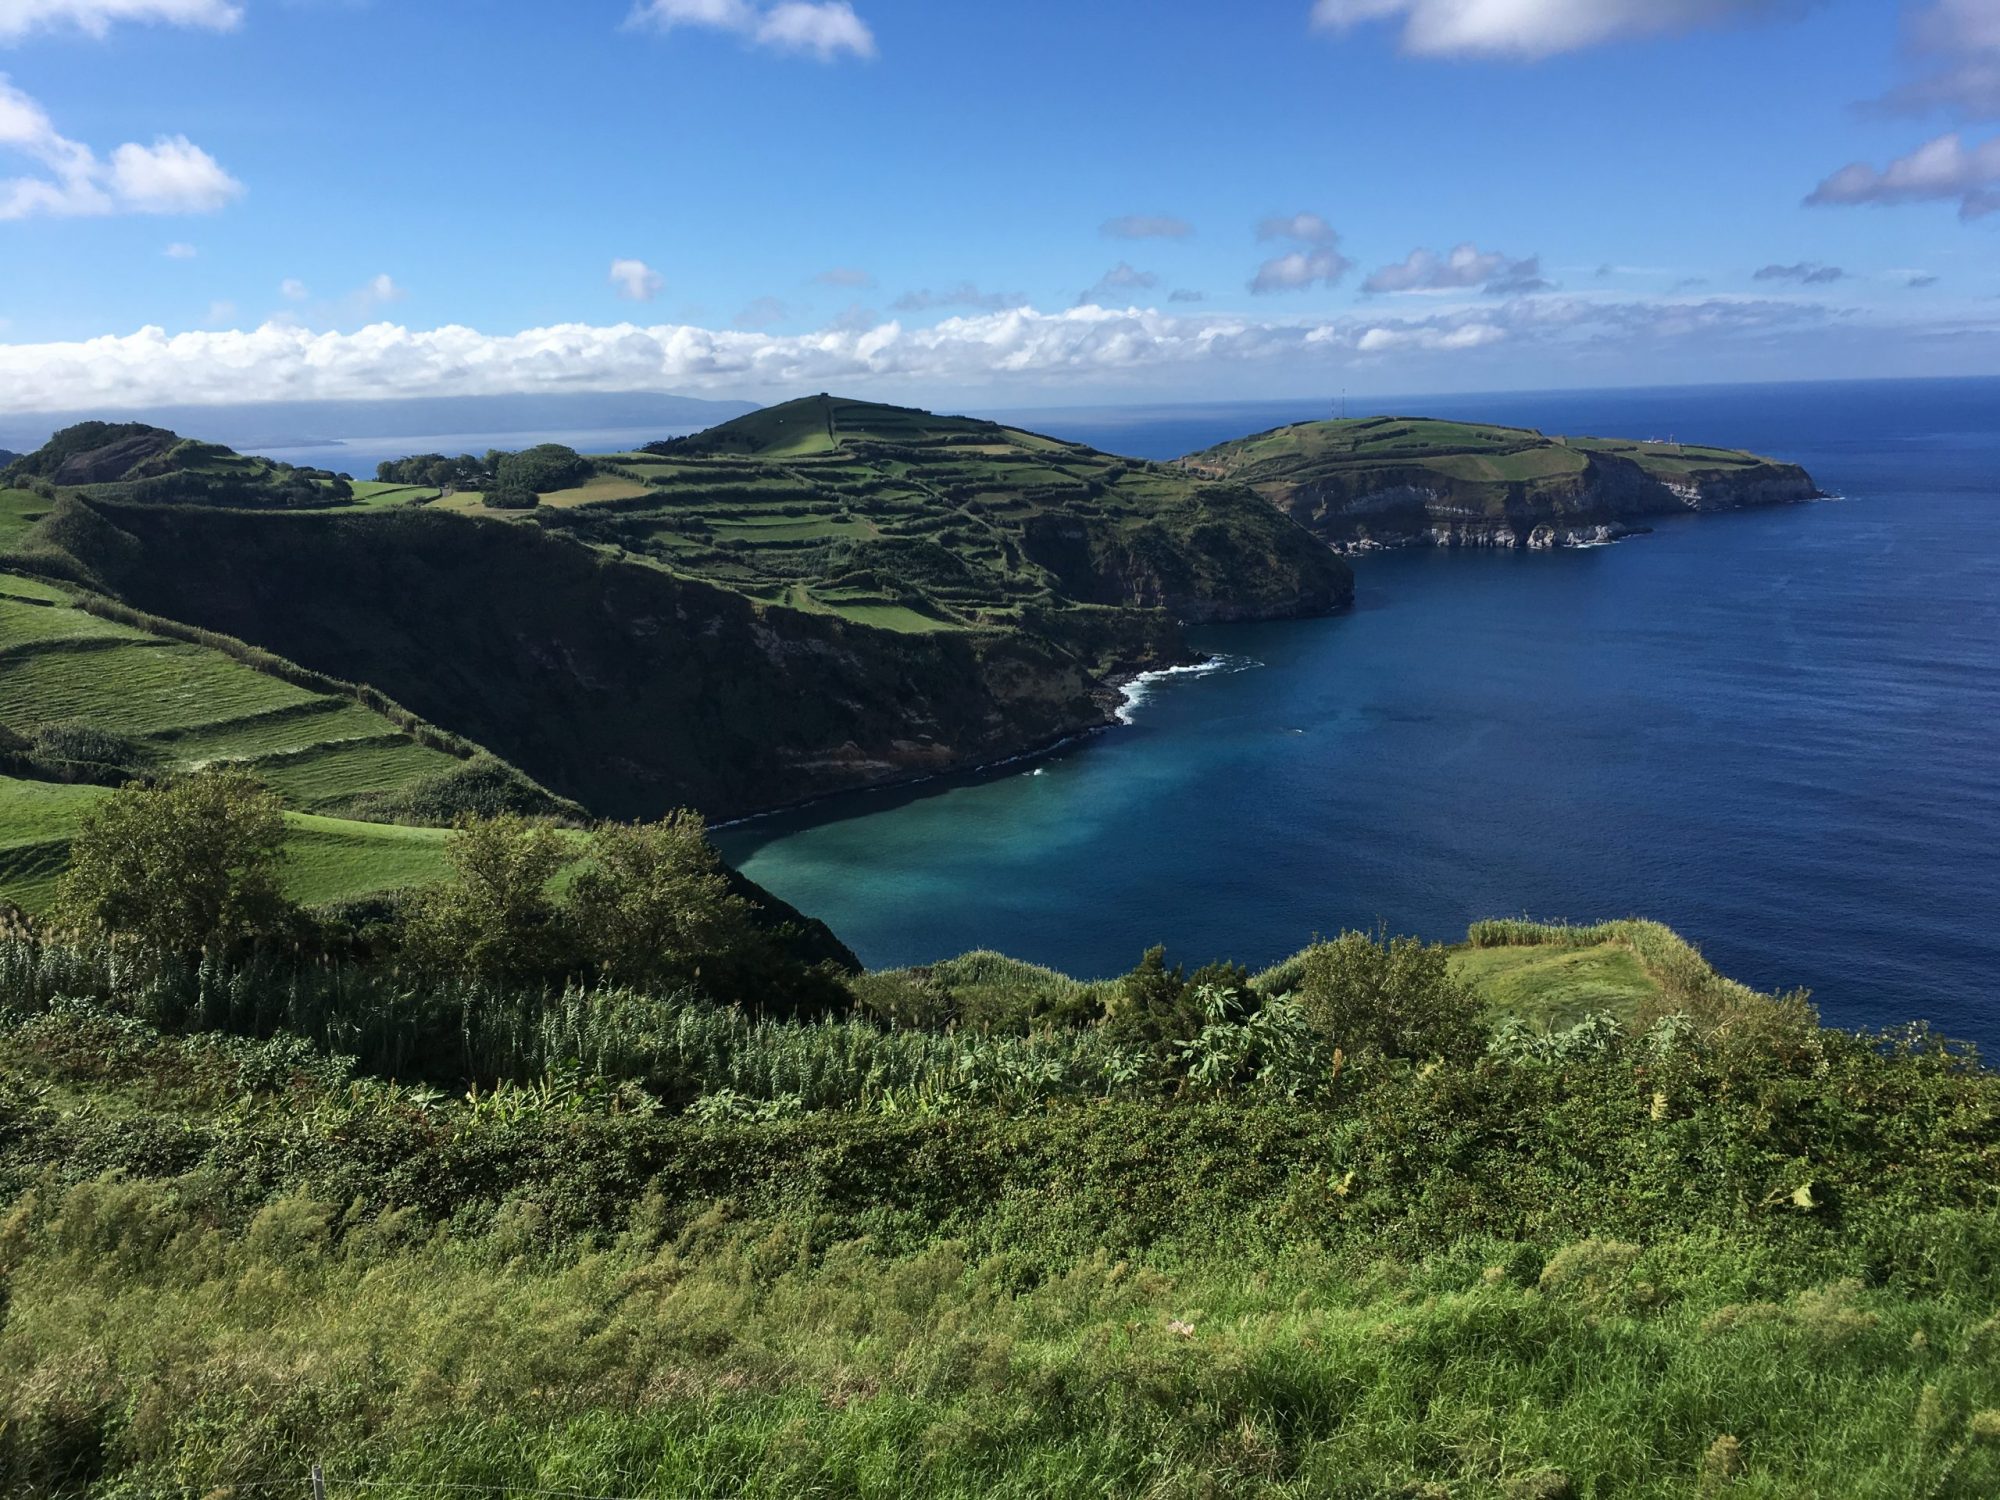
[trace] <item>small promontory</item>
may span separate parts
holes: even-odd
[[[137,422],[86,421],[56,432],[42,448],[29,455],[0,454],[0,483],[23,484],[39,480],[102,500],[270,509],[315,508],[348,502],[353,493],[350,481],[327,470],[297,467],[279,461],[242,455],[222,445],[184,437],[168,429]]]
[[[1409,545],[1543,548],[1606,541],[1639,529],[1652,517],[1797,502],[1820,497],[1805,469],[1751,453],[1675,442],[1551,436],[1529,429],[1418,418],[1372,417],[1296,424],[1221,444],[1177,461],[1189,473],[1249,487],[1282,512],[1342,551]]]

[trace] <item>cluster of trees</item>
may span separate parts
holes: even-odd
[[[437,453],[415,455],[396,460],[383,461],[377,465],[377,478],[380,482],[404,485],[424,485],[440,488],[478,488],[486,482],[503,454],[498,450],[491,450],[483,459],[470,454],[462,454],[455,458]]]
[[[385,483],[433,486],[442,489],[479,490],[486,506],[505,509],[528,509],[537,506],[541,494],[574,487],[588,479],[593,471],[592,462],[565,445],[548,443],[517,452],[490,450],[481,458],[467,453],[454,458],[439,454],[424,454],[378,464],[377,479]]]
[[[1452,975],[1443,948],[1354,932],[1316,946],[1260,981],[1235,964],[1213,963],[1189,973],[1154,947],[1123,980],[1089,986],[993,956],[974,984],[986,996],[983,1016],[951,1002],[948,987],[909,973],[843,977],[811,959],[790,929],[772,924],[731,880],[696,813],[679,811],[651,824],[574,829],[515,813],[460,818],[446,844],[444,878],[375,908],[361,923],[303,913],[284,894],[282,803],[247,771],[221,767],[151,785],[130,784],[93,806],[76,836],[51,921],[56,930],[114,943],[126,956],[171,966],[240,958],[254,951],[338,952],[391,964],[441,984],[468,978],[508,991],[609,984],[655,995],[691,993],[780,1015],[822,1014],[852,1004],[895,1025],[1044,1037],[1086,1030],[1155,1080],[1193,1078],[1198,1060],[1219,1087],[1275,1067],[1323,1074],[1338,1056],[1466,1060],[1483,1052],[1489,1039],[1477,995]]]
[[[816,1010],[843,993],[836,981],[794,955],[787,930],[759,920],[759,909],[733,886],[698,814],[680,810],[652,824],[573,829],[514,813],[460,818],[445,846],[445,878],[386,904],[359,933],[354,924],[316,918],[289,901],[283,886],[284,811],[279,797],[243,769],[216,768],[151,785],[129,784],[90,808],[75,838],[50,920],[55,930],[115,943],[130,955],[168,965],[230,959],[273,946],[366,952],[439,980],[466,978],[506,985],[560,985],[572,981],[621,984],[662,992],[696,988],[713,998]]]

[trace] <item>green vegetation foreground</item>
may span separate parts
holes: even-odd
[[[1480,923],[1473,953],[1626,954],[1652,981],[1647,999],[1558,1028],[1488,1016],[1442,949],[1349,933],[1258,976],[1220,963],[1188,975],[1154,951],[1125,979],[1091,986],[989,955],[892,975],[834,976],[846,1007],[718,1005],[706,956],[745,939],[688,823],[628,831],[567,876],[533,825],[500,818],[454,834],[454,875],[411,904],[406,938],[356,931],[343,958],[271,904],[268,806],[239,781],[134,793],[80,840],[59,936],[0,941],[0,1492],[30,1496],[260,1495],[324,1462],[335,1497],[550,1490],[582,1495],[1991,1495],[2000,1475],[2000,1079],[1925,1031],[1869,1038],[1821,1029],[1801,999],[1752,995],[1651,923],[1576,930]],[[195,902],[139,904],[185,840],[244,834]],[[154,863],[111,856],[178,828]],[[724,966],[747,1000],[762,981]]]

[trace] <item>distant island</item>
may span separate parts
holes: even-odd
[[[1216,446],[1179,461],[1191,473],[1244,484],[1330,544],[1347,551],[1411,545],[1540,549],[1597,543],[1628,535],[1653,517],[1799,502],[1821,494],[1803,468],[1740,451],[1661,441],[1546,436],[1536,430],[1419,418],[1371,417],[1295,424]]]

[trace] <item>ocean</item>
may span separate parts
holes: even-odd
[[[1156,941],[1190,964],[1225,956],[1257,967],[1343,928],[1377,928],[1455,941],[1474,918],[1513,914],[1582,921],[1636,914],[1671,923],[1730,975],[1765,989],[1810,988],[1829,1024],[1878,1027],[1924,1017],[1949,1033],[2000,1048],[2000,380],[1960,380],[1428,398],[1349,408],[1494,420],[1572,434],[1663,437],[1749,448],[1805,464],[1833,500],[1661,524],[1654,533],[1610,546],[1533,555],[1407,551],[1357,559],[1357,608],[1334,619],[1201,629],[1193,638],[1217,666],[1150,683],[1120,725],[1028,764],[828,802],[721,830],[723,850],[756,880],[832,925],[871,966],[910,964],[984,946],[1090,977],[1125,971]],[[1009,414],[1043,430],[1135,456],[1166,457],[1285,421],[1327,414],[1329,401]]]

